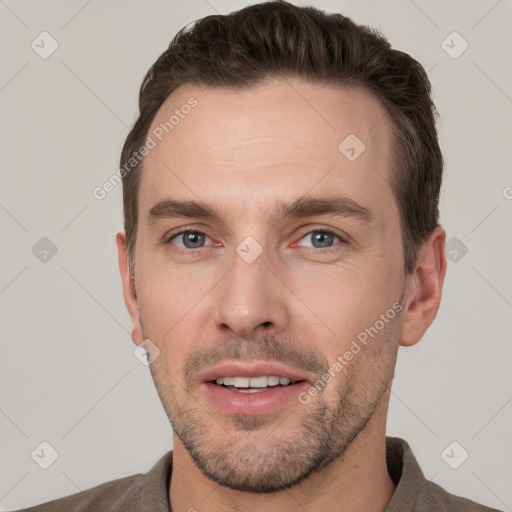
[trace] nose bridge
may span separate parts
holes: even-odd
[[[284,327],[288,317],[282,288],[274,275],[275,271],[269,269],[271,258],[268,258],[263,247],[253,237],[247,237],[236,248],[233,254],[231,268],[220,284],[216,307],[215,320],[217,327],[224,329],[228,328],[239,336],[248,337],[255,336],[257,330],[272,327],[280,330]]]

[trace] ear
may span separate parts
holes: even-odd
[[[432,233],[428,241],[419,249],[415,268],[412,274],[408,275],[400,345],[405,346],[411,346],[417,343],[422,337],[435,318],[440,304],[443,284],[446,271],[445,245],[446,235],[445,230],[438,225]]]
[[[144,338],[140,321],[140,313],[138,305],[134,276],[130,272],[128,254],[126,244],[126,235],[124,229],[116,233],[116,241],[118,252],[118,259],[122,282],[124,299],[128,311],[132,320],[132,339],[135,344],[139,345],[143,342]]]

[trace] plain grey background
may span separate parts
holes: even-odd
[[[99,201],[91,193],[116,171],[123,141],[137,114],[138,89],[145,73],[181,26],[215,12],[226,13],[254,2],[226,0],[154,1],[30,1],[0,0],[1,39],[0,104],[2,114],[0,212],[2,239],[0,258],[0,295],[2,342],[0,361],[0,510],[24,507],[83,490],[108,480],[147,471],[172,444],[172,431],[152,383],[149,369],[134,356],[129,319],[123,300],[114,237],[122,223],[121,186]],[[512,103],[511,36],[512,6],[510,0],[453,1],[397,0],[321,0],[312,2],[298,2],[341,13],[381,30],[395,47],[411,53],[429,72],[440,117],[439,130],[446,166],[440,215],[451,245],[443,299],[437,319],[418,346],[400,351],[389,414],[388,433],[408,440],[426,476],[450,491],[502,510],[512,510],[512,403],[510,330],[512,315],[511,263],[512,177],[510,172]],[[51,457],[52,450],[41,442],[49,442],[59,457],[45,470],[37,453]],[[45,59],[40,55],[51,50],[54,39],[59,47]]]

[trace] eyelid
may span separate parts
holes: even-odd
[[[203,235],[213,241],[212,237],[211,237],[206,233],[202,230],[192,227],[188,227],[180,229],[176,232],[168,233],[163,237],[163,241],[164,245],[169,244],[177,237],[184,234],[191,233],[195,233]],[[182,250],[189,251],[198,251],[207,247],[207,246],[201,247],[196,249],[178,248]],[[211,246],[220,244],[214,242]]]
[[[292,247],[296,245],[307,236],[317,232],[331,234],[338,238],[341,244],[347,244],[350,239],[348,235],[344,233],[342,234],[333,228],[322,226],[308,226],[306,231],[302,232],[296,241],[292,243]],[[178,236],[188,233],[195,233],[203,235],[211,240],[213,244],[194,249],[180,248],[182,250],[190,252],[191,251],[198,251],[202,249],[206,249],[208,247],[222,245],[219,243],[214,242],[212,238],[203,230],[193,227],[185,227],[171,234],[167,234],[163,237],[164,241],[164,244],[169,244]],[[325,251],[335,248],[337,244],[333,246],[329,247],[323,249]],[[316,248],[312,248],[318,251],[323,250]]]
[[[334,228],[323,226],[308,226],[306,231],[302,232],[297,239],[298,240],[292,244],[294,245],[301,241],[303,238],[312,233],[317,232],[332,234],[340,239],[340,243],[348,244],[351,239],[351,237],[344,232],[340,232],[340,231]]]

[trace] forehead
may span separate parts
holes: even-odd
[[[390,163],[391,125],[385,109],[375,96],[361,89],[321,85],[290,78],[286,80],[273,80],[249,89],[232,90],[224,87],[203,87],[191,84],[182,85],[172,93],[157,113],[148,133],[155,145],[144,160],[139,197],[139,212],[147,212],[156,202],[172,197],[217,203],[224,209],[235,203],[246,208],[270,208],[275,199],[292,198],[311,192],[331,192],[335,189],[361,203],[369,204],[393,200],[390,187],[391,167]]]

